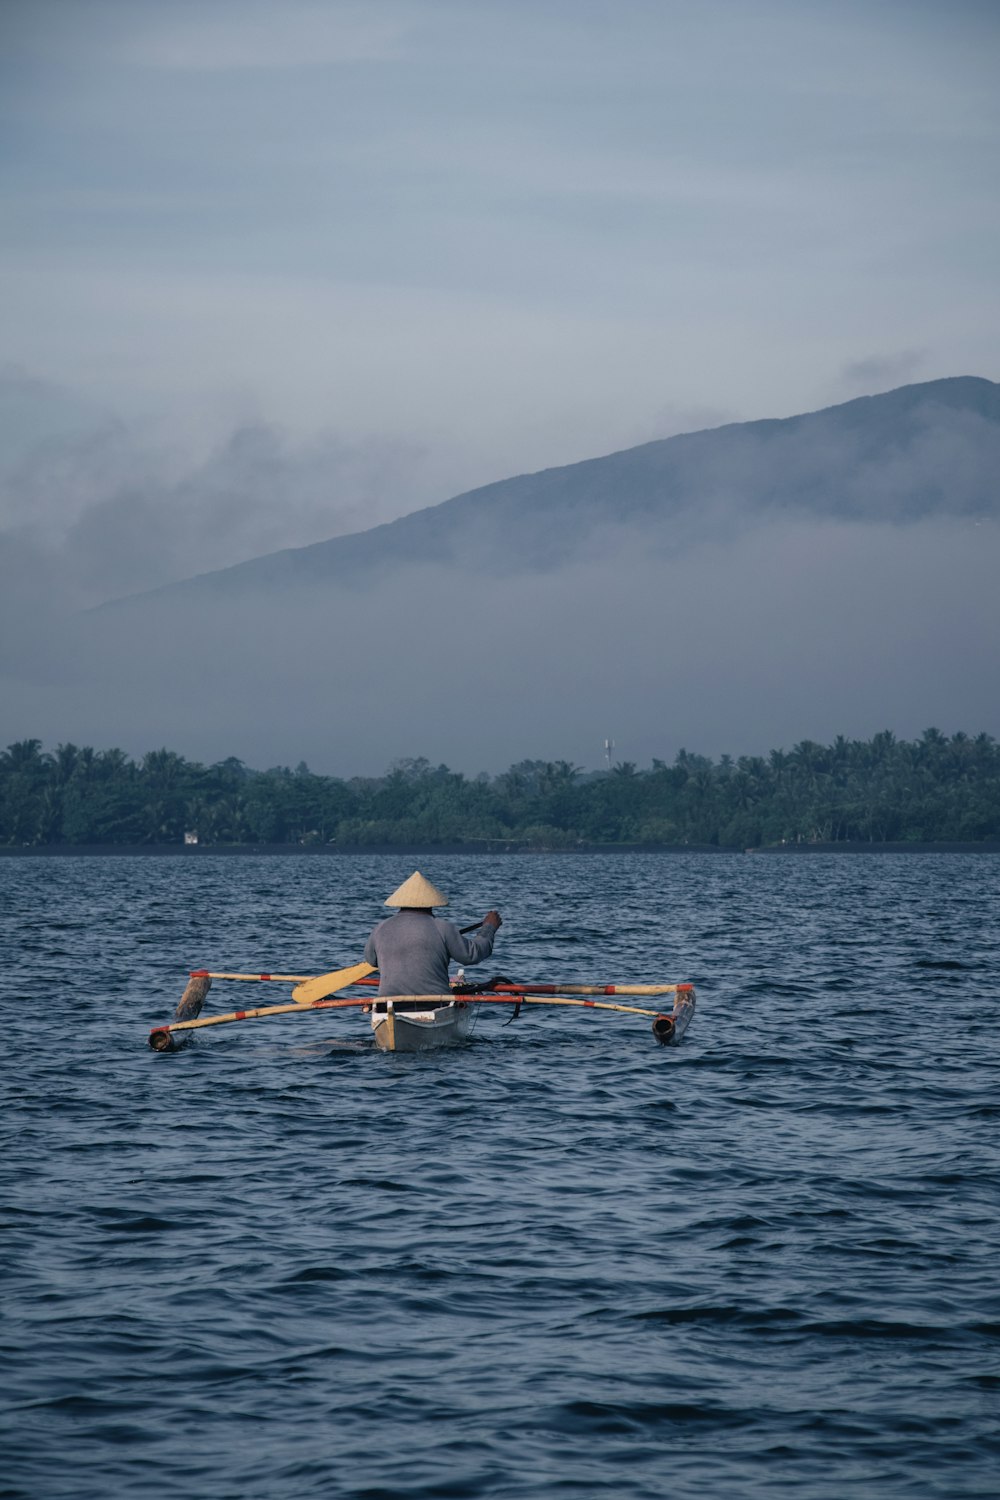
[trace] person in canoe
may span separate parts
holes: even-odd
[[[467,940],[453,923],[434,915],[433,908],[448,905],[447,898],[417,870],[384,902],[385,906],[398,908],[397,914],[378,924],[371,933],[364,951],[365,961],[378,968],[380,976],[378,994],[383,995],[446,995],[449,991],[449,958],[465,966],[476,965],[490,956],[502,918],[496,910],[488,911],[471,940]]]

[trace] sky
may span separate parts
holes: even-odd
[[[33,597],[85,605],[270,551],[364,528],[492,480],[719,423],[789,415],[911,382],[964,373],[1000,379],[999,8],[992,0],[881,0],[530,0],[5,0],[0,9],[0,311],[0,562]],[[7,735],[30,732],[22,713]]]

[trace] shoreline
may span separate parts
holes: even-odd
[[[335,845],[264,844],[186,846],[173,844],[124,844],[0,846],[0,858],[161,857],[196,859],[211,857],[275,856],[338,857],[351,858],[363,855],[429,857],[463,855],[498,857],[505,855],[644,854],[779,855],[844,854],[955,853],[1000,854],[1000,838],[988,841],[892,842],[850,842],[765,845],[749,848],[703,844],[667,845],[605,844],[580,843],[567,848],[523,845],[514,840],[500,842],[484,841],[445,845],[401,844],[339,846]]]

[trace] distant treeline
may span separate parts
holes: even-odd
[[[10,846],[182,844],[186,835],[197,835],[198,845],[289,844],[359,847],[484,845],[555,848],[595,845],[756,847],[783,843],[980,841],[1000,837],[1000,748],[990,735],[945,735],[931,728],[913,743],[883,731],[868,742],[839,738],[828,747],[809,741],[759,757],[711,759],[681,750],[672,765],[654,759],[649,770],[624,761],[605,772],[585,772],[565,761],[524,760],[497,776],[470,777],[420,759],[398,761],[384,776],[343,779],[313,774],[305,764],[255,772],[234,758],[206,767],[164,748],[134,761],[118,748],[100,751],[64,744],[48,754],[37,739],[12,744],[0,756],[0,843]]]

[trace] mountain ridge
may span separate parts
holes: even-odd
[[[106,603],[100,610],[155,598],[188,597],[212,590],[226,596],[263,587],[373,584],[393,570],[421,564],[483,568],[497,575],[557,569],[603,529],[678,528],[679,545],[708,526],[715,511],[764,516],[777,514],[902,523],[935,514],[981,515],[997,513],[996,475],[1000,470],[1000,384],[978,376],[956,376],[902,387],[805,413],[700,429],[563,465],[498,480],[360,532],[273,552]]]

